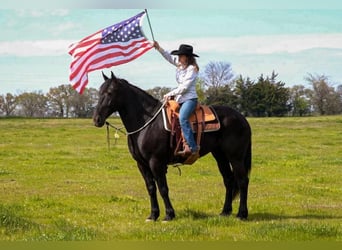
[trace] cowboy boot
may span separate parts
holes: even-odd
[[[181,151],[179,151],[175,154],[178,156],[182,156],[180,157],[186,158],[190,156],[192,152],[191,151],[189,146],[185,140],[183,142],[183,150]]]

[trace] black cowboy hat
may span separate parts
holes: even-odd
[[[193,47],[190,45],[184,44],[182,44],[180,45],[178,50],[175,50],[170,53],[173,55],[183,55],[190,56],[199,57],[199,56],[193,53]]]

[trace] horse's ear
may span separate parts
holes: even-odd
[[[102,70],[102,75],[105,81],[109,79],[103,72]]]
[[[116,79],[116,78],[113,72],[111,70],[111,77],[112,81],[114,79]]]

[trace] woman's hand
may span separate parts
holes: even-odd
[[[172,100],[175,100],[175,96],[173,95],[169,95],[167,94],[163,96],[164,103],[166,101]]]
[[[160,46],[158,42],[156,41],[154,41],[153,46],[155,49],[159,50],[160,48]]]

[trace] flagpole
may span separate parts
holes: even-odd
[[[152,28],[150,20],[147,9],[145,9],[145,11],[148,21],[151,33],[153,41],[155,41],[155,40]]]

